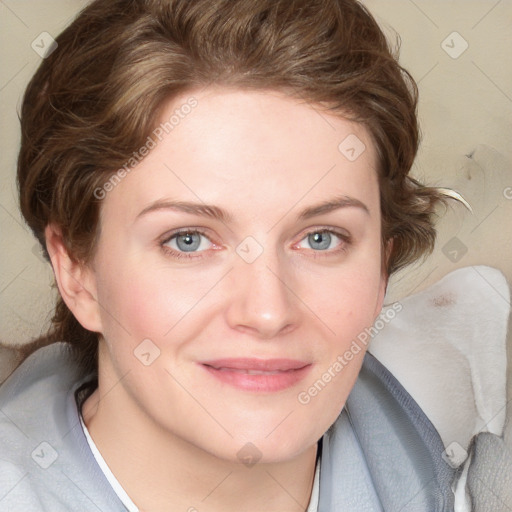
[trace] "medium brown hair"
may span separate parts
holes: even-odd
[[[212,84],[232,87],[278,90],[363,124],[371,135],[378,151],[383,244],[392,239],[394,245],[385,269],[389,274],[432,251],[435,239],[433,220],[435,204],[444,199],[441,191],[422,185],[408,175],[417,151],[419,136],[416,113],[417,89],[413,79],[398,63],[397,51],[391,48],[373,17],[355,0],[96,0],[86,7],[66,30],[57,37],[58,48],[42,63],[27,88],[21,112],[22,141],[17,165],[21,212],[46,252],[44,229],[51,222],[59,227],[71,258],[86,264],[91,260],[96,246],[101,202],[93,193],[142,145],[154,126],[162,103],[186,91]],[[59,297],[48,341],[64,340],[72,344],[82,368],[88,372],[96,369],[98,334],[84,329]]]

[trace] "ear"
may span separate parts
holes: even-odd
[[[61,232],[57,226],[50,224],[45,228],[45,235],[47,250],[50,256],[57,285],[62,298],[79,323],[86,329],[95,332],[102,332],[100,309],[97,299],[96,278],[92,268],[71,258],[63,240]]]

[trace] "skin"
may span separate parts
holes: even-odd
[[[47,238],[60,292],[83,327],[100,333],[99,387],[83,406],[84,419],[94,441],[123,488],[141,510],[165,511],[172,502],[173,510],[224,511],[299,511],[307,509],[313,481],[318,440],[339,415],[358,374],[364,354],[363,349],[307,404],[300,403],[297,396],[321,377],[365,327],[369,327],[381,310],[387,281],[381,266],[381,224],[375,148],[365,128],[277,92],[211,88],[177,97],[162,110],[162,121],[193,94],[199,104],[104,198],[101,212],[101,233],[93,260],[84,266],[69,258],[55,225],[47,227]],[[293,358],[312,364],[304,379],[290,388],[272,393],[241,390],[214,378],[197,362],[226,357]],[[222,220],[165,207],[140,214],[157,201],[184,201],[219,206],[232,217]],[[193,228],[206,232],[196,252],[181,252],[172,231]],[[354,199],[366,205],[342,207],[301,220],[297,216],[305,209],[341,197]],[[367,148],[355,161],[349,161],[337,148],[349,134],[355,134]],[[237,246],[249,236],[257,241],[263,252],[250,264],[237,253]],[[147,366],[133,354],[145,338],[158,348],[160,356]],[[250,442],[258,463],[249,467],[241,463],[236,453]],[[341,233],[344,238],[333,235],[324,250],[308,235],[328,230]]]

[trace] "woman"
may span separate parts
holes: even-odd
[[[422,185],[408,176],[418,145],[415,84],[398,63],[372,16],[357,1],[96,0],[57,39],[58,48],[45,59],[27,89],[22,110],[22,139],[18,171],[21,211],[52,262],[59,294],[49,345],[31,355],[0,389],[2,440],[0,508],[31,510],[163,510],[216,511],[453,510],[453,471],[441,458],[443,447],[436,430],[400,384],[367,351],[361,336],[381,312],[389,274],[431,251],[436,236],[431,218],[444,193]]]

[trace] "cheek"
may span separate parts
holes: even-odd
[[[171,322],[168,304],[173,302],[171,288],[167,287],[163,281],[155,279],[153,272],[145,266],[132,265],[127,259],[115,258],[114,253],[110,252],[110,260],[119,262],[114,268],[105,260],[100,260],[97,273],[98,277],[97,282],[98,301],[101,309],[103,335],[108,342],[120,339],[128,339],[128,345],[136,345],[146,338],[151,338],[157,334],[161,336],[166,318]]]
[[[373,323],[378,306],[380,291],[380,279],[376,277],[372,279],[367,276],[360,276],[360,278],[354,279],[347,288],[341,295],[339,302],[340,308],[339,317],[343,318],[345,327],[354,333],[353,330],[359,330]]]
[[[381,279],[376,265],[374,272],[368,267],[358,272],[351,272],[332,280],[325,294],[316,293],[311,299],[316,302],[317,311],[322,313],[318,315],[324,327],[322,336],[319,332],[317,350],[318,364],[314,372],[302,388],[297,398],[299,403],[305,407],[305,413],[325,420],[327,425],[334,421],[344,405],[347,397],[355,382],[364,358],[369,342],[368,329],[373,324],[378,307]]]
[[[318,316],[324,326],[323,336],[319,333],[316,349],[318,365],[298,397],[299,403],[306,405],[309,412],[325,416],[327,422],[334,421],[341,410],[360,370],[369,342],[368,330],[374,322],[379,302],[379,293],[381,289],[381,281],[378,265],[367,265],[357,271],[353,269],[345,274],[341,273],[336,279],[332,279],[324,294],[317,293],[311,299],[316,302],[316,311],[321,312]]]
[[[190,317],[195,317],[195,309],[212,286],[211,282],[216,276],[197,275],[192,272],[186,272],[148,264],[139,264],[126,259],[113,270],[104,265],[98,279],[98,298],[101,308],[103,335],[111,343],[123,339],[123,343],[117,343],[119,347],[133,349],[145,339],[151,339],[163,350],[176,337],[175,333],[182,330]]]
[[[341,346],[372,324],[380,309],[379,302],[382,283],[379,270],[376,266],[373,271],[369,266],[358,271],[352,271],[345,274],[341,272],[339,276],[331,276],[322,294],[317,285],[311,299],[312,308],[319,317],[333,332],[337,345]]]

